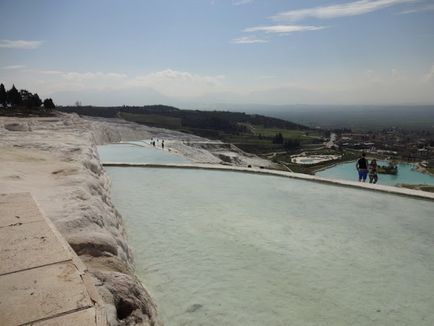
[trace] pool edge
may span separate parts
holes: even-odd
[[[145,168],[161,168],[184,169],[196,169],[232,172],[238,172],[256,174],[277,176],[296,179],[340,186],[356,188],[364,190],[369,190],[386,193],[428,200],[434,200],[434,193],[425,192],[420,190],[416,190],[383,185],[364,183],[339,179],[327,179],[312,175],[276,170],[243,167],[212,164],[176,164],[170,163],[166,164],[148,163],[107,162],[100,163],[105,167],[122,167]]]

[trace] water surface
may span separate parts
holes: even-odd
[[[118,144],[111,144],[98,146],[98,152],[102,162],[117,162],[140,163],[188,163],[190,161],[180,155],[175,154],[166,150],[161,149],[161,146],[155,148],[149,145],[149,141],[136,141],[129,144],[124,143]]]
[[[136,168],[106,168],[112,180],[112,200],[125,219],[129,241],[134,253],[137,273],[156,300],[163,320],[169,325],[398,325],[434,325],[434,202],[425,201],[374,192],[277,177],[218,171]]]
[[[410,164],[400,163],[398,166],[398,174],[394,175],[378,174],[378,184],[390,185],[394,186],[398,184],[423,184],[434,185],[434,176],[418,172],[419,171],[414,170],[414,165]],[[358,181],[358,174],[356,168],[356,161],[339,164],[326,170],[320,171],[316,173],[317,176],[332,179],[342,179]],[[379,165],[387,165],[387,162],[381,162],[380,160]],[[368,177],[367,181],[369,181]]]

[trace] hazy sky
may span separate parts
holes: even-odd
[[[186,106],[192,103],[208,106],[218,103],[273,104],[434,104],[434,0],[360,0],[352,1],[330,0],[110,0],[0,0],[0,80],[8,88],[14,83],[20,88],[36,91],[43,97],[52,96],[57,104],[71,104],[78,100],[85,104],[105,105],[165,103]]]

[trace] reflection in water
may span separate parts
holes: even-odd
[[[434,236],[434,203],[379,193],[276,177],[217,171],[161,169],[106,168],[112,180],[112,197],[114,203],[126,220],[129,242],[134,252],[137,272],[156,300],[166,325],[429,325],[434,325],[434,281],[434,253],[432,249]]]

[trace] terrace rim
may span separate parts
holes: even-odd
[[[434,201],[434,193],[425,192],[423,191],[396,187],[376,184],[372,184],[338,179],[327,179],[312,175],[276,170],[252,167],[241,167],[225,165],[211,164],[205,164],[191,163],[185,164],[163,163],[138,163],[116,162],[102,162],[102,165],[106,167],[119,167],[142,168],[152,168],[187,169],[192,169],[209,170],[231,172],[247,173],[263,175],[268,175],[303,180],[313,182],[360,189],[380,192],[426,200]]]

